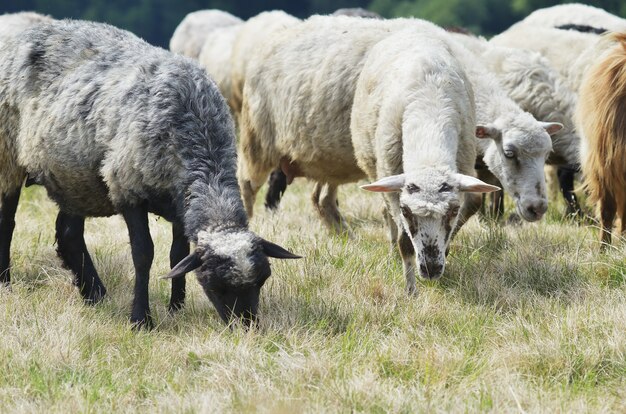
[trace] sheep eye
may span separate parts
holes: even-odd
[[[420,191],[421,190],[419,187],[414,184],[409,184],[406,188],[407,192],[410,194],[416,193]]]
[[[448,192],[452,191],[453,188],[447,183],[443,183],[440,189],[439,190],[440,193],[444,192]]]
[[[514,151],[510,150],[504,150],[504,156],[509,159],[511,159],[515,157],[515,155]]]

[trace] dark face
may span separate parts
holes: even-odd
[[[198,279],[208,297],[213,304],[223,320],[228,324],[233,318],[240,320],[245,326],[249,326],[256,320],[261,288],[271,273],[269,262],[266,256],[260,248],[256,248],[244,259],[237,260],[232,257],[206,254],[203,265],[198,270]]]

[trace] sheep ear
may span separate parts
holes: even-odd
[[[396,175],[385,177],[373,183],[360,186],[360,188],[368,191],[377,192],[394,192],[401,191],[404,185],[405,181],[405,174]]]
[[[200,252],[195,251],[179,262],[167,275],[162,277],[162,279],[172,279],[184,276],[187,273],[200,267],[202,263],[201,256]]]
[[[546,131],[549,135],[553,135],[560,131],[564,126],[562,125],[564,124],[553,122],[555,123],[547,122],[540,122],[541,125]]]
[[[475,133],[475,137],[482,139],[487,138],[496,139],[501,136],[501,132],[498,128],[491,124],[486,125],[480,125],[476,126]]]
[[[461,174],[455,174],[459,182],[459,191],[464,192],[473,192],[486,193],[500,190],[502,188],[488,184],[482,181],[477,178],[467,175]]]
[[[276,258],[281,259],[299,259],[303,257],[296,255],[292,253],[280,246],[261,238],[261,243],[263,251],[268,257]]]

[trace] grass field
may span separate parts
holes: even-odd
[[[120,218],[88,220],[86,240],[108,291],[108,299],[93,308],[84,305],[56,256],[53,230],[56,208],[39,188],[26,189],[19,207],[13,250],[13,290],[0,290],[0,412],[320,412],[624,412],[626,408],[626,253],[623,242],[603,254],[599,253],[596,230],[563,221],[554,205],[541,223],[518,226],[498,226],[473,219],[453,242],[445,276],[438,282],[418,282],[419,297],[407,298],[399,254],[389,246],[380,216],[380,197],[346,185],[340,196],[341,207],[357,236],[351,240],[329,235],[317,219],[309,201],[310,185],[302,181],[291,187],[278,214],[263,212],[261,196],[251,226],[257,233],[306,257],[299,261],[273,262],[273,274],[263,289],[258,330],[227,329],[190,274],[187,307],[175,316],[168,315],[169,282],[157,278],[168,271],[169,224],[161,219],[150,219],[156,251],[151,284],[151,305],[157,328],[150,332],[133,332],[127,320],[130,309],[133,271],[126,228]]]

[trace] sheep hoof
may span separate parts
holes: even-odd
[[[105,286],[100,286],[95,288],[88,292],[81,292],[81,296],[82,296],[85,304],[92,306],[97,304],[103,300],[107,292]]]
[[[168,313],[170,314],[174,314],[181,310],[184,306],[184,302],[182,301],[177,301],[175,302],[170,302],[170,304],[168,306]]]
[[[146,314],[143,316],[138,316],[132,315],[130,319],[131,324],[133,330],[137,331],[146,330],[150,330],[154,329],[154,324],[150,315]]]
[[[416,298],[418,295],[418,291],[416,287],[416,285],[408,285],[406,290],[409,297],[411,297]]]

